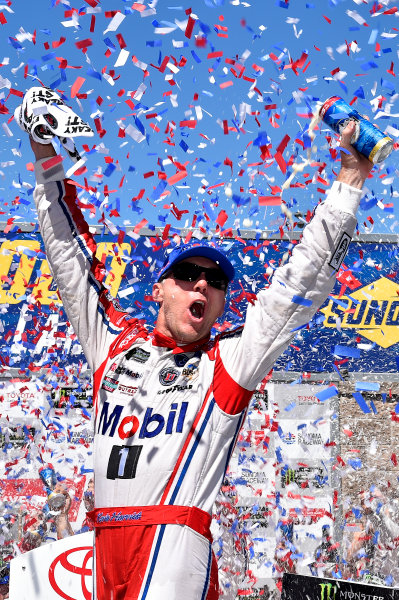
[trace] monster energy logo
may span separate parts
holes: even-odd
[[[337,587],[334,584],[330,583],[321,583],[323,584],[319,584],[321,588],[321,594],[320,599],[323,600],[335,600],[336,598]]]
[[[285,485],[295,482],[296,478],[296,473],[295,469],[287,469],[284,475],[284,481]]]
[[[92,399],[88,392],[84,391],[79,392],[76,388],[61,388],[59,393],[52,391],[52,399],[54,408],[64,408],[69,405],[73,406],[75,408],[90,408],[92,404]]]
[[[281,473],[281,477],[282,487],[285,487],[292,483],[296,483],[303,488],[307,487],[311,484],[315,487],[319,488],[324,486],[327,482],[327,476],[321,467],[300,467],[296,469],[291,468],[283,469]]]

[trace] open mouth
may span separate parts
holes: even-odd
[[[205,303],[201,301],[195,301],[189,308],[190,311],[193,317],[197,319],[201,319],[203,317],[205,308]]]

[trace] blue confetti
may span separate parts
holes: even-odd
[[[332,385],[325,389],[315,394],[315,396],[320,400],[318,401],[323,402],[328,399],[337,395],[338,395],[338,390],[336,386]]]
[[[111,176],[114,171],[115,171],[116,167],[117,166],[112,163],[109,163],[107,166],[107,167],[104,172],[104,175],[107,177]]]
[[[371,413],[371,409],[370,408],[367,404],[361,393],[357,392],[353,393],[353,396],[364,413]]]
[[[360,358],[361,354],[361,352],[358,348],[354,348],[346,346],[340,345],[336,345],[333,352],[335,356],[336,355],[343,357]]]
[[[361,382],[356,382],[355,386],[355,390],[358,391],[373,391],[378,392],[380,389],[380,384],[377,382],[369,382],[363,381]]]
[[[313,303],[311,300],[304,298],[298,295],[294,295],[292,298],[291,302],[307,307],[310,307]]]

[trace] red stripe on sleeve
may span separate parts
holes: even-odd
[[[220,409],[226,413],[232,415],[240,414],[248,405],[254,391],[243,388],[230,376],[225,368],[221,359],[219,349],[218,350],[216,360],[213,385],[213,394],[216,402]]]

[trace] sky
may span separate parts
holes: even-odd
[[[112,233],[133,225],[138,233],[144,226],[166,228],[170,234],[182,227],[199,226],[205,231],[217,228],[228,233],[230,228],[266,230],[295,229],[303,224],[308,213],[324,196],[339,169],[338,139],[324,123],[317,129],[312,149],[308,149],[307,130],[317,103],[337,94],[399,142],[397,87],[399,12],[393,0],[350,0],[196,0],[183,5],[167,0],[140,3],[121,0],[36,0],[32,2],[10,0],[0,6],[0,221],[13,228],[22,222],[36,222],[32,198],[34,180],[29,142],[12,117],[27,88],[42,84],[55,90],[95,131],[93,138],[75,138],[83,159],[80,170],[71,174],[72,162],[65,156],[64,163],[67,174],[77,182],[81,203],[88,205],[85,215],[91,225],[105,224]],[[359,232],[396,233],[398,227],[396,149],[385,162],[375,167],[367,183],[359,214]],[[292,179],[290,188],[281,188],[295,166],[308,158],[311,162]]]

